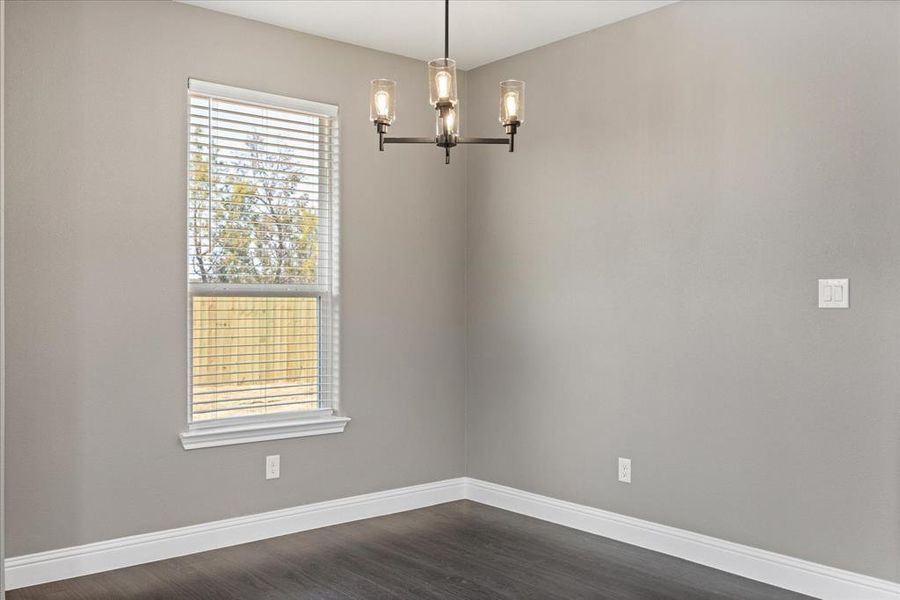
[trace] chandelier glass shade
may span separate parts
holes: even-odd
[[[388,125],[392,124],[395,118],[396,81],[384,79],[376,79],[371,82],[370,109],[370,120]]]
[[[430,101],[432,107],[436,107],[444,103],[449,103],[455,107],[458,101],[457,90],[457,84],[456,63],[453,59],[447,58],[438,58],[428,62],[428,74]]]
[[[525,109],[524,96],[524,82],[516,80],[506,80],[499,83],[500,93],[500,114],[499,119],[502,125],[506,126],[514,123],[520,125],[524,122],[524,113]]]

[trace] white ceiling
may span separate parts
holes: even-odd
[[[443,0],[176,0],[182,2],[324,37],[419,59],[424,61],[443,55]],[[670,4],[675,0],[453,0],[450,4],[450,56],[456,59],[460,68],[469,69]]]

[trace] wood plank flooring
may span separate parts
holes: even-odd
[[[809,598],[804,596],[626,544],[467,501],[461,501],[404,513],[366,520],[9,592],[7,600],[260,600],[499,599],[544,600],[605,599],[614,600],[701,600],[712,599],[773,600]]]

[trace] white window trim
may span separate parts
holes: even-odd
[[[191,424],[188,431],[179,434],[184,450],[191,450],[221,446],[336,433],[342,433],[351,418],[335,415],[332,409],[322,409],[318,411],[308,411],[315,414],[298,417],[294,415],[260,418],[238,418],[230,419],[228,425],[213,422],[209,424],[197,423]]]
[[[287,109],[310,113],[336,118],[340,109],[337,105],[318,102],[252,90],[198,80],[191,78],[188,83],[188,90],[201,94],[232,100],[237,100],[257,104],[266,105],[276,108]]]
[[[321,354],[329,362],[333,407],[298,413],[278,413],[271,415],[244,417],[233,417],[226,420],[192,422],[191,393],[187,394],[187,413],[188,429],[179,435],[182,446],[186,450],[337,433],[342,433],[351,419],[339,412],[340,382],[338,333],[339,309],[339,180],[339,127],[335,131],[334,172],[327,224],[330,230],[328,237],[331,248],[331,290],[316,285],[276,286],[282,291],[301,296],[318,297],[326,307],[323,326],[330,332],[322,342]],[[187,90],[213,96],[320,114],[338,119],[339,106],[239,88],[189,78]],[[260,286],[259,290],[246,285],[238,286],[223,284],[195,284],[188,286],[188,308],[192,296],[214,291],[223,292],[241,292],[250,295],[273,291],[271,286]],[[188,390],[191,384],[191,356],[189,348],[187,359]],[[192,325],[189,307],[187,325],[189,339]]]

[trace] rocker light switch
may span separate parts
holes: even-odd
[[[818,304],[819,308],[849,308],[849,279],[818,279],[819,287]]]

